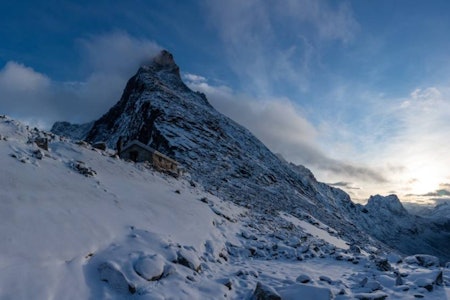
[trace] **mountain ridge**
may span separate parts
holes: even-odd
[[[136,139],[177,160],[186,168],[192,178],[204,186],[206,190],[222,198],[259,211],[270,213],[278,211],[285,211],[298,217],[309,214],[338,231],[340,235],[350,243],[370,241],[372,235],[398,250],[397,240],[407,243],[410,226],[417,218],[410,218],[397,198],[386,201],[376,197],[365,206],[353,203],[348,194],[337,188],[318,182],[310,170],[303,166],[296,166],[281,159],[271,151],[245,128],[219,112],[212,107],[204,94],[190,90],[183,82],[180,76],[180,70],[169,52],[163,51],[149,63],[140,67],[137,73],[129,80],[119,101],[106,113],[94,123],[84,137],[89,142],[105,141],[113,149],[120,136],[126,142]],[[407,221],[399,223],[399,235],[385,240],[389,228],[384,220],[396,215],[391,212],[396,212]],[[387,212],[382,214],[365,213],[364,210],[372,211],[376,202],[385,203],[379,207]],[[380,249],[388,249],[383,242],[375,242]],[[438,254],[441,258],[450,260],[450,255],[442,256],[441,250]],[[403,252],[408,253],[408,247],[400,247]],[[58,132],[69,136],[70,132]],[[433,247],[423,248],[432,251]]]
[[[343,191],[317,182],[313,174],[305,167],[299,167],[281,160],[245,128],[217,111],[210,105],[204,94],[192,91],[183,83],[176,67],[172,63],[172,56],[163,51],[160,58],[154,59],[150,65],[140,67],[138,71],[128,82],[121,98],[107,113],[97,120],[84,138],[89,142],[105,141],[110,147],[114,146],[119,137],[123,138],[124,143],[136,139],[177,160],[188,170],[193,178],[211,192],[245,206],[252,206],[256,209],[265,210],[274,210],[305,211],[310,212],[320,219],[325,219],[320,213],[327,214],[329,226],[340,226],[343,209],[346,215],[356,213],[355,206]],[[358,231],[353,225],[349,225],[345,233],[347,240],[364,239],[365,235]],[[160,65],[161,60],[170,62]]]

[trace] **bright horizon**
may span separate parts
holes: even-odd
[[[447,141],[450,130],[450,40],[446,37],[450,31],[450,18],[444,13],[450,10],[449,1],[293,1],[192,1],[179,2],[155,1],[150,4],[138,1],[118,1],[113,4],[103,1],[81,3],[77,1],[0,4],[2,24],[0,32],[0,112],[38,127],[49,128],[53,122],[61,120],[79,123],[90,121],[99,117],[118,101],[127,79],[135,73],[138,67],[161,49],[166,49],[172,53],[181,70],[183,79],[192,89],[204,92],[213,106],[249,129],[271,149],[293,163],[301,164],[311,169],[317,179],[343,189],[357,202],[364,202],[372,194],[397,194],[402,202],[439,203],[450,200],[450,145]]]

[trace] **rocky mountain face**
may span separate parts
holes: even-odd
[[[385,197],[377,195],[370,197],[368,202],[365,206],[361,206],[361,214],[356,216],[358,224],[374,237],[392,247],[404,253],[426,253],[438,256],[442,261],[446,261],[450,260],[450,255],[448,251],[450,248],[450,228],[445,223],[441,223],[423,217],[410,214],[403,206],[396,195],[390,195]]]
[[[450,223],[450,200],[441,200],[434,206],[428,206],[416,205],[409,203],[407,207],[406,207],[409,212],[414,215],[419,215],[432,220],[437,223]]]
[[[56,134],[59,135],[65,135],[69,136],[73,139],[77,140],[81,140],[85,138],[88,131],[89,132],[90,131],[94,123],[95,122],[90,122],[82,125],[72,124],[68,122],[56,122],[52,127],[51,131]]]
[[[113,149],[120,136],[125,143],[136,139],[169,156],[181,163],[195,182],[199,182],[210,192],[222,198],[267,214],[277,215],[277,211],[285,211],[300,218],[314,217],[336,230],[340,236],[352,244],[356,242],[364,244],[371,239],[365,232],[373,232],[372,224],[377,222],[386,224],[383,220],[392,213],[394,218],[406,219],[410,217],[398,201],[380,202],[378,198],[372,199],[366,207],[354,204],[346,193],[341,190],[319,182],[307,168],[286,162],[275,155],[246,129],[217,111],[210,105],[204,94],[190,90],[182,81],[179,69],[169,52],[163,51],[149,64],[141,67],[136,74],[128,82],[121,98],[106,114],[92,124],[79,125],[56,123],[53,128],[53,132],[77,139],[83,138],[89,142],[104,141]],[[381,249],[385,249],[384,244],[377,241],[371,241]],[[75,136],[72,132],[83,133]],[[386,211],[386,214],[379,214],[380,211]],[[381,239],[385,235],[377,235]]]

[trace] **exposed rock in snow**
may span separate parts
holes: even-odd
[[[130,284],[121,271],[117,270],[119,269],[110,262],[105,262],[98,266],[99,277],[101,281],[106,282],[113,291],[121,295],[135,294],[136,288]]]
[[[311,280],[310,276],[309,276],[305,274],[301,274],[303,275],[299,275],[296,279],[297,282],[302,283],[309,283]]]
[[[97,142],[93,144],[92,147],[96,149],[103,150],[103,151],[106,150],[107,146],[106,143],[102,142]]]
[[[95,176],[97,173],[90,167],[86,166],[84,162],[80,161],[75,161],[77,162],[72,162],[70,163],[70,167],[82,175],[89,177]]]
[[[93,122],[88,123],[80,125],[76,124],[72,124],[68,122],[62,121],[64,122],[57,122],[52,126],[51,131],[52,132],[58,135],[65,136],[69,137],[75,140],[79,140],[83,139],[92,127],[93,126]]]
[[[252,295],[251,300],[280,300],[282,299],[278,293],[272,288],[259,282],[258,282]]]
[[[410,264],[416,264],[420,266],[427,267],[434,267],[432,266],[438,267],[440,263],[438,258],[434,256],[422,254],[415,254],[417,255],[409,256],[404,258],[404,262]]]
[[[177,254],[177,256],[176,263],[180,264],[193,270],[197,272],[199,272],[201,269],[200,261],[199,260],[192,249],[180,249]]]
[[[380,214],[387,214],[385,213],[401,216],[407,215],[408,213],[401,203],[397,196],[393,195],[385,196],[376,195],[369,198],[368,202],[365,207],[367,209],[370,211],[374,211]]]

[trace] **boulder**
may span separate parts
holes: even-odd
[[[298,284],[294,284],[288,286],[277,289],[278,292],[281,297],[281,299],[286,300],[308,299],[309,300],[328,300],[333,299],[332,293],[331,293],[330,289],[323,287],[319,287],[310,285]],[[345,294],[345,290],[341,290],[340,293]],[[344,300],[348,298],[343,297]]]
[[[98,143],[94,143],[92,146],[93,148],[105,151],[107,147],[107,146],[105,142],[96,142]]]
[[[34,141],[37,146],[42,149],[48,151],[48,140],[47,138],[39,137],[34,140]]]
[[[301,275],[299,275],[296,279],[297,282],[302,283],[307,283],[311,281],[311,280],[310,276],[303,274]]]
[[[436,257],[431,255],[421,254],[418,254],[406,257],[405,257],[404,261],[408,264],[416,264],[423,267],[438,267],[440,263],[439,259]]]
[[[87,177],[91,177],[96,175],[96,171],[91,168],[86,166],[84,163],[85,162],[78,161],[71,164],[72,169],[73,169],[79,173]]]
[[[109,262],[106,262],[99,265],[97,269],[99,273],[100,280],[106,282],[111,289],[116,292],[123,295],[132,294],[136,293],[136,287],[128,282],[128,281],[124,275],[114,264]]]
[[[181,249],[177,254],[177,258],[175,262],[191,269],[197,272],[201,271],[201,265],[199,260],[197,256],[193,253],[184,249]]]
[[[379,258],[375,260],[375,264],[378,270],[383,271],[389,271],[391,270],[391,266],[389,262],[386,258]]]
[[[278,293],[271,287],[265,285],[259,282],[258,282],[254,291],[252,295],[251,300],[280,300],[282,299]]]
[[[153,281],[158,280],[163,276],[165,263],[164,259],[160,254],[155,254],[157,255],[140,257],[134,265],[134,269],[137,274],[143,278],[149,281]]]

